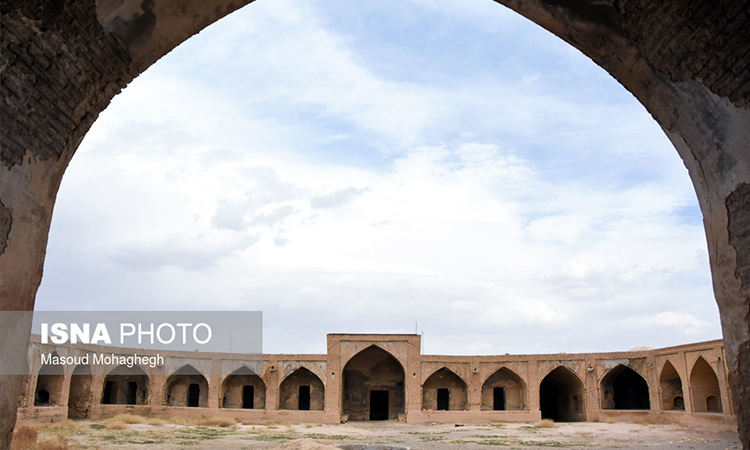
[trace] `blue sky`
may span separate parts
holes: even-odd
[[[54,215],[44,276],[37,298],[37,309],[103,310],[263,310],[266,352],[324,352],[326,332],[413,332],[417,321],[426,353],[471,354],[602,351],[665,346],[720,337],[701,216],[688,175],[675,150],[642,106],[611,77],[572,47],[514,13],[490,1],[407,0],[378,2],[258,0],[200,33],[155,64],[116,97],[89,132],[65,175]]]

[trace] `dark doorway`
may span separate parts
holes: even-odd
[[[116,404],[116,384],[112,381],[106,381],[102,400],[102,404]]]
[[[189,384],[188,392],[187,407],[198,407],[200,399],[200,385],[196,383]]]
[[[540,385],[540,403],[541,415],[543,419],[551,419],[558,422],[575,421],[581,421],[585,420],[585,411],[582,410],[583,384],[580,380],[573,372],[566,368],[561,366],[549,373],[542,381]]]
[[[506,408],[505,393],[505,389],[502,387],[495,387],[493,390],[493,410],[505,410]]]
[[[437,388],[437,410],[449,410],[450,400],[450,393],[449,389],[445,388]]]
[[[35,402],[35,406],[45,406],[49,405],[50,401],[50,395],[48,391],[43,389],[41,389],[36,392]]]
[[[370,420],[388,420],[389,408],[389,391],[385,390],[370,390]]]
[[[650,408],[649,389],[646,380],[639,374],[632,369],[623,365],[618,365],[607,374],[602,380],[601,384],[604,397],[602,400],[602,409],[635,410],[646,410]]]
[[[299,385],[298,405],[298,409],[307,411],[310,410],[310,398],[311,400],[310,391],[310,385]]]
[[[242,409],[254,409],[255,386],[250,385],[244,385],[242,391]]]
[[[137,402],[137,382],[128,382],[126,390],[126,404],[131,405],[135,405]]]

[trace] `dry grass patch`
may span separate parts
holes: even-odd
[[[25,450],[34,448],[38,438],[38,432],[34,427],[27,425],[22,425],[15,430],[11,446],[11,450]]]
[[[535,423],[533,425],[534,428],[554,428],[555,426],[555,422],[551,419],[542,419],[542,420]]]

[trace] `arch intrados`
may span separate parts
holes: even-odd
[[[616,378],[623,373],[628,371],[632,372],[637,375],[646,383],[646,378],[636,370],[623,364],[619,364],[608,371],[600,378],[599,383],[601,384],[610,380]]]
[[[190,364],[185,364],[173,372],[170,376],[170,378],[174,376],[202,376],[205,380],[205,375],[198,370]]]
[[[111,370],[106,376],[127,376],[142,375],[148,377],[148,374],[138,365],[133,365],[131,368],[126,365],[119,365]]]
[[[383,353],[397,363],[404,374],[406,373],[405,369],[403,365],[399,359],[395,357],[392,353],[386,350],[378,344],[373,344],[356,353],[350,358],[344,366],[344,371],[349,367],[350,363],[367,351],[378,350]]]
[[[446,371],[452,375],[458,378],[466,386],[468,386],[467,382],[458,374],[450,368],[446,366],[442,366],[442,367],[432,372],[429,376],[425,378],[425,384],[431,378],[439,372],[444,371]]]
[[[314,372],[308,368],[303,365],[283,377],[280,383],[283,383],[293,375],[298,373],[302,373],[303,374],[306,372],[310,374],[316,378],[319,382],[323,383],[322,379]]]
[[[682,376],[675,366],[671,361],[667,359],[662,366],[661,370],[659,374],[659,380],[663,380],[665,375],[665,371],[667,370],[668,366],[672,368],[670,369],[677,375],[678,379],[682,380]]]
[[[504,365],[503,365],[486,377],[482,383],[483,388],[489,380],[499,372],[503,371],[507,373],[514,379],[521,384],[522,388],[526,388],[526,383],[521,376],[511,369]]]
[[[259,378],[263,378],[262,377],[246,365],[243,365],[235,370],[226,376],[228,378],[232,376],[258,376]]]
[[[712,365],[701,355],[696,358],[696,359],[693,363],[690,372],[690,377],[693,378],[696,368],[700,368],[700,365],[704,365],[708,367],[716,378],[718,381],[718,375],[716,371]],[[698,364],[702,361],[702,364]]]
[[[579,376],[576,373],[566,366],[560,365],[551,370],[541,379],[540,383],[547,379],[551,375],[558,377],[563,378],[564,381],[572,381],[576,383],[582,387],[584,386],[583,382]]]

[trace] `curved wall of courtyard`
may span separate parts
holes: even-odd
[[[521,421],[533,422],[545,418],[561,421],[638,421],[708,426],[719,429],[736,429],[735,407],[729,387],[723,340],[718,340],[665,348],[603,353],[475,356],[422,355],[420,335],[330,334],[327,355],[266,354],[252,359],[248,355],[123,349],[89,345],[47,345],[32,338],[28,361],[31,372],[19,401],[18,418],[51,420],[111,417],[125,412],[166,417],[206,416],[235,418],[244,422],[282,422],[337,423],[350,420],[396,420],[412,423],[477,423]],[[85,364],[57,366],[41,363],[40,354],[78,357],[96,354],[163,355],[163,363],[155,367],[112,365],[94,369]]]

